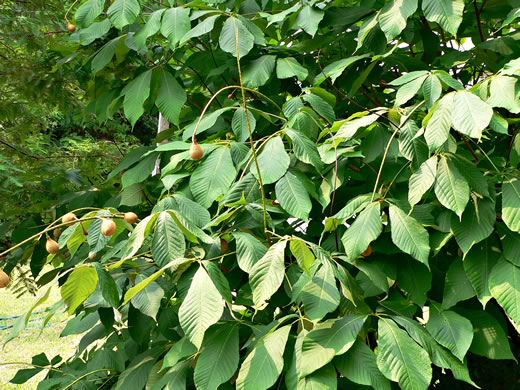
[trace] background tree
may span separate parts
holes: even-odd
[[[172,125],[153,141],[170,141],[162,146],[145,146],[132,150],[107,179],[121,179],[121,193],[91,189],[61,201],[57,216],[73,211],[79,219],[56,220],[52,212],[41,215],[46,227],[34,236],[12,234],[14,246],[6,258],[7,265],[29,257],[35,276],[46,262],[56,267],[38,278],[39,285],[60,284],[64,307],[74,315],[65,334],[87,332],[71,360],[35,356],[32,368],[20,371],[12,381],[19,384],[44,367],[52,368],[38,388],[198,389],[337,388],[368,386],[375,388],[427,389],[430,385],[453,386],[453,380],[483,387],[487,376],[493,376],[494,386],[511,388],[516,385],[520,318],[520,184],[518,172],[520,145],[517,136],[519,53],[516,30],[520,4],[515,1],[411,0],[278,3],[274,1],[183,1],[89,0],[74,6],[76,30],[68,37],[72,50],[60,63],[74,70],[88,103],[83,113],[102,123],[122,111],[133,127],[144,114],[163,115]],[[478,366],[479,356],[500,361],[506,371],[499,376]],[[64,228],[55,249],[47,234],[57,228]],[[142,218],[135,227],[125,213],[130,206]],[[9,338],[15,337],[31,314],[20,320]],[[160,155],[162,175],[150,176]]]

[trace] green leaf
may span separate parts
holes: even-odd
[[[68,309],[68,314],[70,315],[74,313],[77,307],[83,303],[96,289],[98,281],[98,277],[95,267],[84,265],[75,268],[61,287],[61,296]]]
[[[470,321],[462,316],[452,311],[445,311],[441,309],[440,305],[431,302],[429,313],[429,319],[426,325],[426,328],[436,341],[450,350],[462,362],[472,342],[473,336],[473,327]]]
[[[274,385],[283,368],[284,364],[283,355],[291,326],[285,326],[267,335],[258,342],[253,349],[247,356],[241,366],[236,383],[237,390],[261,389],[267,389]]]
[[[437,171],[437,156],[433,156],[423,163],[422,163],[418,170],[410,176],[409,182],[409,186],[408,201],[413,208],[422,198],[426,192],[428,192],[433,185],[434,184]]]
[[[401,106],[406,103],[418,93],[422,86],[424,82],[428,77],[427,75],[417,78],[410,82],[401,86],[398,90],[396,95],[395,106],[397,107]]]
[[[332,364],[328,364],[308,376],[301,379],[305,384],[304,390],[337,390],[337,382],[338,380],[336,370]]]
[[[156,264],[161,268],[173,260],[184,257],[186,246],[184,236],[174,220],[168,212],[161,212],[158,217],[155,226],[152,242],[152,255]]]
[[[340,300],[340,296],[333,273],[331,266],[325,261],[310,281],[305,284],[299,296],[302,300],[306,317],[312,321],[316,321],[320,320],[338,307]]]
[[[289,171],[275,184],[275,193],[281,207],[291,216],[304,220],[308,220],[312,205],[309,195],[304,185],[299,178]]]
[[[453,306],[458,302],[466,300],[475,296],[475,292],[464,270],[462,260],[459,258],[453,261],[448,270],[446,277],[443,296],[442,309],[446,310]]]
[[[427,20],[433,23],[437,23],[446,31],[455,36],[457,35],[457,31],[462,21],[464,8],[464,0],[423,0],[422,7],[425,16]]]
[[[295,23],[294,28],[301,28],[307,33],[313,37],[317,33],[319,23],[320,23],[324,16],[324,12],[309,5],[306,5],[297,15]]]
[[[358,339],[346,353],[336,357],[334,363],[339,372],[348,379],[353,382],[361,385],[370,386],[375,389],[386,390],[390,390],[390,383],[383,375],[377,367],[376,358],[376,354],[364,343]]]
[[[155,34],[160,30],[162,17],[166,9],[160,9],[153,12],[149,17],[144,27],[143,27],[135,34],[133,39],[135,44],[138,49],[142,49],[146,44],[146,40],[151,36]]]
[[[152,74],[152,69],[142,73],[128,84],[124,88],[121,93],[124,97],[124,101],[123,106],[125,115],[128,119],[133,127],[137,121],[142,115],[144,112],[143,104],[148,99],[150,92],[150,85]]]
[[[196,126],[197,128],[197,135],[211,128],[222,115],[224,112],[229,111],[232,107],[224,107],[205,115],[199,123],[198,120],[198,119],[186,126],[183,135],[183,140],[185,141],[192,137],[194,131]]]
[[[293,147],[295,155],[299,160],[305,163],[313,165],[320,172],[323,168],[323,164],[315,144],[311,140],[301,133],[291,129],[287,129],[286,133],[291,139],[293,143]]]
[[[369,126],[379,119],[379,115],[375,114],[371,114],[360,117],[356,116],[356,117],[353,116],[344,121],[338,122],[339,128],[335,137],[345,138],[347,140],[354,138],[360,128],[365,128]],[[336,127],[336,123],[332,128]]]
[[[452,122],[454,98],[453,94],[448,94],[435,104],[431,112],[433,112],[426,126],[424,136],[428,145],[430,150],[438,150],[448,139]]]
[[[392,240],[397,247],[429,267],[428,260],[430,250],[429,243],[429,234],[419,222],[412,217],[403,212],[400,208],[390,205],[389,211],[391,227],[391,234]]]
[[[502,184],[502,218],[509,229],[515,232],[520,232],[520,180],[515,177],[505,180]]]
[[[315,261],[315,257],[311,250],[308,248],[307,244],[303,240],[296,237],[293,237],[290,242],[290,248],[291,252],[296,259],[300,268],[310,275],[310,268]]]
[[[181,38],[180,43],[181,45],[189,40],[203,35],[213,31],[214,24],[217,18],[218,18],[222,15],[214,15],[206,18],[195,26],[195,27],[190,30]]]
[[[229,147],[220,147],[211,153],[195,170],[190,178],[190,189],[197,202],[203,207],[209,208],[214,201],[220,196],[226,193],[235,178],[236,174],[235,168],[231,156]]]
[[[175,47],[185,35],[185,34],[189,32],[191,28],[189,14],[191,9],[183,7],[174,7],[176,8],[171,8],[165,11],[162,21],[160,32],[169,42],[169,46]]]
[[[422,264],[407,257],[400,260],[397,269],[398,275],[399,287],[406,292],[409,300],[422,307],[425,303],[427,299],[427,294],[432,285],[432,274],[428,268]]]
[[[101,291],[103,297],[111,306],[115,308],[119,307],[120,298],[116,283],[108,271],[105,270],[101,264],[96,262],[94,264],[98,277],[98,284]]]
[[[434,74],[430,74],[423,83],[422,90],[426,103],[429,108],[433,106],[436,101],[438,100],[441,95],[442,91],[442,85],[438,77]]]
[[[143,389],[146,384],[151,371],[156,362],[157,356],[157,348],[142,353],[132,359],[128,367],[121,373],[115,386],[114,387],[115,390],[132,390]]]
[[[107,64],[111,62],[113,57],[115,53],[116,46],[121,38],[117,37],[104,45],[95,56],[92,61],[91,67],[92,73],[96,73],[103,69]]]
[[[350,314],[338,319],[332,319],[318,325],[304,337],[302,348],[302,354],[300,366],[300,377],[306,376],[310,374],[329,363],[335,356],[347,352],[354,343],[366,319],[366,316],[355,314]]]
[[[249,139],[249,131],[246,116],[245,110],[241,107],[235,111],[232,121],[231,127],[237,138],[237,142],[243,142]],[[256,125],[256,120],[249,110],[247,112],[247,116],[249,120],[249,125],[251,129],[251,133],[253,133],[255,129]]]
[[[315,111],[322,117],[330,123],[333,123],[335,120],[335,113],[331,105],[324,99],[317,95],[307,93],[302,96],[303,100],[309,103],[313,109]]]
[[[416,12],[418,4],[417,0],[392,0],[384,6],[380,12],[378,19],[379,25],[381,29],[385,34],[387,41],[391,41],[401,33],[406,26],[407,19]]]
[[[454,106],[452,116],[452,124],[455,129],[461,133],[470,137],[480,139],[482,135],[482,131],[489,125],[493,115],[493,111],[491,107],[477,96],[470,92],[464,91],[459,91],[454,93]]]
[[[254,37],[238,18],[233,17],[229,17],[224,24],[219,37],[219,43],[222,50],[231,54],[232,56],[240,58],[248,54],[254,45]]]
[[[501,258],[493,268],[489,277],[489,287],[492,295],[507,314],[516,324],[520,324],[520,268]]]
[[[407,331],[411,337],[425,349],[435,365],[444,368],[452,370],[455,378],[466,382],[476,387],[478,387],[470,378],[466,364],[461,362],[446,349],[439,345],[425,329],[425,328],[412,319],[404,317],[394,317],[391,318]]]
[[[303,81],[307,78],[308,74],[308,70],[299,63],[295,58],[291,57],[277,59],[276,73],[278,79],[284,79],[292,77],[297,77],[298,80]]]
[[[124,27],[135,22],[137,16],[141,10],[140,3],[136,0],[115,0],[108,9],[107,14],[110,20],[115,27],[120,30]]]
[[[520,235],[516,233],[512,232],[501,224],[497,224],[498,231],[501,237],[502,248],[504,257],[513,264],[520,267],[520,251],[516,248],[520,248]]]
[[[500,360],[507,359],[516,360],[511,350],[507,334],[494,316],[487,312],[479,310],[471,310],[465,309],[461,311],[464,316],[470,320],[473,326],[473,340],[469,350],[471,353],[486,357],[490,359]]]
[[[324,68],[322,73],[317,74],[314,83],[316,85],[320,85],[328,76],[333,84],[339,76],[340,77],[349,66],[362,59],[369,57],[369,54],[362,54],[364,55],[352,56],[348,57],[334,62],[328,65]]]
[[[520,105],[517,96],[518,96],[519,88],[517,84],[517,79],[514,77],[500,75],[492,79],[490,83],[490,96],[486,103],[490,104],[493,107],[498,107],[508,109],[511,113],[518,114],[520,111]]]
[[[348,201],[348,203],[337,213],[331,217],[340,220],[345,220],[350,218],[367,207],[370,202],[371,194],[362,194],[364,195],[359,195],[352,199]]]
[[[131,299],[132,305],[142,313],[147,316],[152,318],[156,321],[156,317],[161,305],[161,301],[164,296],[164,291],[157,282],[152,282],[147,283],[149,284],[134,295]],[[145,278],[139,275],[138,280]],[[126,294],[125,299],[126,301]]]
[[[236,239],[237,260],[239,267],[245,272],[250,273],[253,266],[267,253],[267,247],[255,237],[250,234],[243,232],[234,232],[232,236]]]
[[[472,205],[466,208],[460,220],[456,216],[452,215],[451,222],[451,228],[460,247],[463,252],[466,253],[470,250],[473,245],[485,239],[493,232],[496,219],[495,204],[494,202],[488,199],[483,199]]]
[[[200,266],[193,278],[187,294],[179,309],[179,321],[182,328],[194,346],[200,349],[206,330],[220,319],[224,310],[224,301],[216,287],[203,266]]]
[[[271,246],[262,258],[255,263],[251,269],[249,278],[255,306],[259,307],[263,306],[266,302],[278,289],[281,285],[284,278],[285,271],[284,260],[284,253],[287,242],[285,239]]]
[[[410,390],[427,389],[430,383],[432,376],[432,371],[430,359],[426,351],[419,346],[406,332],[401,329],[392,321],[388,319],[380,319],[378,329],[379,341],[377,359],[377,365],[380,370],[388,379],[398,382],[402,390]]]
[[[245,68],[243,74],[243,82],[245,86],[255,88],[264,85],[270,78],[273,72],[275,66],[276,60],[276,56],[270,55],[265,55],[251,61]]]
[[[297,3],[293,5],[293,6],[282,11],[274,14],[267,14],[265,15],[268,21],[267,27],[269,27],[271,24],[276,23],[284,22],[288,16],[296,12],[301,8],[301,4]]]
[[[460,173],[453,163],[445,157],[441,156],[438,166],[434,190],[439,201],[442,205],[456,213],[461,218],[464,211],[469,200],[469,186],[465,178]]]
[[[223,383],[229,380],[236,371],[239,363],[239,336],[237,324],[224,324],[226,325],[211,327],[206,334],[202,345],[202,349],[197,362],[194,373],[194,381],[197,389],[206,390],[210,389],[215,390]]]
[[[479,300],[485,309],[486,304],[492,297],[489,287],[488,282],[491,271],[498,261],[499,254],[492,249],[493,242],[491,238],[474,246],[465,256],[463,263],[464,270],[476,293]]]
[[[83,28],[90,26],[99,15],[103,12],[104,8],[105,0],[88,0],[80,6],[77,10],[75,14],[75,21],[78,27]]]
[[[192,364],[192,360],[189,360],[180,362],[172,368],[166,372],[162,378],[158,382],[152,386],[150,390],[186,390],[187,377],[190,371]]]
[[[277,181],[286,173],[290,163],[290,158],[286,151],[282,140],[280,136],[272,138],[264,145],[258,157],[258,163],[262,180],[264,185],[275,183]],[[256,167],[253,161],[250,170],[254,177],[258,179],[258,173]]]
[[[170,122],[178,126],[179,124],[179,117],[181,110],[187,99],[186,93],[166,67],[157,68],[160,73],[160,81],[158,94],[155,103],[162,115]]]
[[[192,344],[186,336],[183,336],[180,340],[176,341],[166,354],[163,359],[163,364],[161,370],[167,368],[176,366],[178,362],[187,357],[195,354],[197,351],[196,347]]]
[[[429,72],[424,70],[421,70],[417,71],[413,71],[405,74],[390,82],[389,85],[394,86],[401,86],[405,84],[409,83],[417,79],[427,77],[429,73]]]
[[[192,200],[181,194],[179,193],[173,195],[172,199],[175,201],[176,205],[175,209],[177,210],[184,216],[196,225],[201,228],[210,223],[211,219],[210,212],[209,214],[208,210]]]
[[[145,239],[151,232],[153,226],[159,214],[152,214],[141,221],[137,224],[128,239],[126,249],[122,257],[122,261],[123,260],[133,257],[137,252],[143,244]]]
[[[102,37],[107,34],[111,27],[111,23],[109,19],[105,19],[99,22],[95,22],[88,27],[83,29],[79,30],[79,40],[83,46],[90,45],[94,41]]]
[[[372,202],[358,215],[352,224],[341,238],[342,241],[349,259],[353,260],[360,256],[368,247],[370,243],[376,239],[380,234],[382,230],[382,226],[380,214],[380,202]]]

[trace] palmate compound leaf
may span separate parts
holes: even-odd
[[[195,274],[192,281],[187,294],[179,309],[179,321],[182,328],[192,343],[198,348],[200,348],[207,329],[221,318],[224,308],[224,301],[204,267],[201,265]]]
[[[391,319],[382,318],[379,320],[378,333],[379,339],[377,359],[377,366],[388,379],[398,382],[402,390],[416,390],[427,389],[430,383],[432,376],[431,362],[427,352],[422,348],[403,330],[396,325]]]
[[[306,335],[303,341],[301,361],[298,368],[300,377],[307,376],[330,362],[335,356],[347,352],[354,343],[366,319],[366,315],[350,314],[338,319],[332,319],[322,323]]]
[[[287,240],[283,239],[270,247],[263,257],[255,263],[251,269],[249,279],[253,296],[253,301],[257,307],[262,307],[266,302],[278,289],[281,285],[285,274],[284,253],[287,242]]]
[[[380,235],[382,228],[380,213],[380,202],[372,202],[358,215],[350,227],[346,231],[341,240],[342,240],[347,254],[350,259],[355,259],[368,248],[368,245]]]
[[[413,217],[409,216],[396,206],[390,205],[389,210],[390,215],[391,233],[392,240],[396,246],[404,252],[409,254],[416,259],[428,266],[428,259],[430,250],[429,241],[429,235],[425,228],[415,219]]]
[[[287,325],[268,334],[258,341],[254,348],[247,356],[241,366],[236,383],[237,390],[265,390],[274,385],[278,377],[281,373],[284,365],[283,355],[291,326]]]

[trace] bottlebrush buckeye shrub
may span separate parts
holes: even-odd
[[[122,110],[133,126],[144,112],[163,115],[171,127],[158,135],[159,146],[145,146],[129,153],[109,178],[121,176],[122,193],[97,205],[86,197],[83,206],[111,205],[100,210],[77,210],[78,220],[57,222],[21,246],[40,245],[44,232],[73,222],[59,237],[61,253],[47,257],[56,269],[39,277],[40,285],[60,285],[64,306],[72,317],[62,335],[85,332],[76,355],[69,360],[34,358],[48,373],[40,388],[184,389],[267,389],[348,388],[363,385],[381,389],[427,389],[431,382],[448,383],[454,379],[476,386],[466,362],[476,356],[507,360],[518,358],[520,321],[520,141],[518,133],[520,53],[516,40],[518,10],[505,1],[422,0],[358,1],[220,1],[168,2],[116,0],[112,3],[90,0],[82,2],[75,14],[76,31],[67,38],[77,43],[78,54],[66,64],[92,76],[83,84],[91,101],[87,113],[102,121]],[[134,226],[124,221],[122,212],[130,205],[144,218]],[[111,218],[117,225],[113,236],[102,235],[100,218]],[[19,384],[31,376],[23,369],[12,381]],[[510,387],[518,378],[515,362],[511,362]],[[160,155],[160,175],[150,175]],[[220,237],[229,245],[222,252]],[[192,145],[201,145],[195,157]]]

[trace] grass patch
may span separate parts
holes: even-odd
[[[32,329],[22,331],[19,336],[4,346],[5,341],[10,333],[11,329],[0,330],[0,389],[5,390],[31,390],[36,389],[37,385],[46,374],[47,369],[37,375],[21,386],[8,383],[20,368],[30,368],[26,366],[2,365],[2,363],[19,362],[25,362],[30,363],[33,355],[45,353],[50,361],[54,356],[59,355],[65,360],[73,355],[78,346],[81,335],[70,336],[63,338],[58,337],[68,321],[68,315],[60,310],[50,321],[50,326],[43,329]],[[38,292],[36,297],[30,294],[18,298],[8,289],[0,289],[0,317],[7,317],[26,313],[36,302],[41,295],[46,291],[46,286]],[[61,299],[59,288],[55,285],[51,290],[48,300],[34,310],[39,311],[49,307]],[[5,325],[3,320],[0,325]]]

